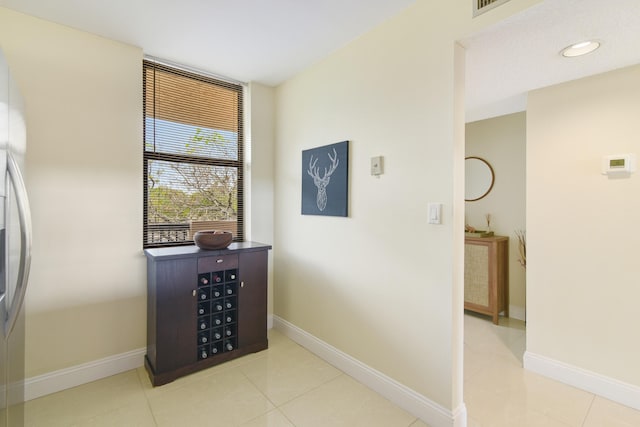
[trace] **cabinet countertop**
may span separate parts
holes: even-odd
[[[246,241],[244,242],[232,242],[227,248],[216,250],[204,250],[194,245],[188,246],[179,246],[145,249],[144,252],[147,257],[153,259],[171,259],[186,258],[196,256],[218,256],[227,255],[239,252],[249,252],[273,249],[271,245],[256,242]]]
[[[497,241],[507,240],[509,238],[506,236],[499,236],[495,235],[497,236],[483,237],[477,237],[465,236],[465,241],[488,242]]]

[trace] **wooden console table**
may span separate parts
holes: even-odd
[[[464,305],[464,309],[492,316],[493,323],[498,324],[499,313],[504,311],[505,318],[509,316],[508,256],[508,237],[500,236],[492,237],[465,237]]]

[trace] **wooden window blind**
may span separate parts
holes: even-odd
[[[195,231],[206,229],[221,229],[233,232],[235,241],[244,239],[243,202],[243,93],[242,86],[145,60],[143,64],[143,95],[144,125],[143,158],[144,166],[144,248],[193,244],[192,236]]]

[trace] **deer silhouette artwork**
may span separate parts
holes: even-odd
[[[326,153],[331,161],[331,165],[329,169],[325,168],[323,176],[320,178],[319,171],[319,167],[317,166],[318,158],[314,160],[313,155],[310,157],[308,173],[313,179],[314,183],[317,188],[317,196],[316,200],[318,209],[323,212],[326,207],[327,201],[327,195],[326,188],[329,184],[331,176],[336,169],[339,163],[338,156],[335,147],[333,150],[333,158],[330,153]]]

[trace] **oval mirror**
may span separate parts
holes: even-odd
[[[465,157],[465,201],[475,201],[484,198],[491,190],[494,184],[494,172],[490,164],[482,158],[476,157]]]

